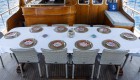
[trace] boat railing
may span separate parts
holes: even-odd
[[[126,4],[128,3],[125,1],[124,0],[123,6],[124,10],[128,13],[129,13],[130,16],[134,18],[135,14],[139,15],[140,17],[140,11],[136,10],[135,8],[137,4],[136,4],[136,0],[135,0],[135,4],[134,2],[133,6],[134,4],[133,8]],[[129,12],[130,9],[131,12]]]
[[[7,10],[1,13],[0,14],[1,19],[4,26],[5,26],[5,23],[3,15],[6,15],[4,14],[9,13],[9,15],[12,15],[13,14],[12,11],[13,10],[19,7],[19,5],[16,6],[11,8],[10,8]]]

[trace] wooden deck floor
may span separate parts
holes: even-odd
[[[46,78],[45,73],[45,68],[44,66],[40,67],[42,68],[43,76],[44,77],[40,78],[39,75],[37,67],[37,64],[27,64],[24,66],[25,70],[24,75],[25,73],[25,77],[23,79],[20,74],[16,73],[16,70],[17,64],[15,60],[15,59],[10,57],[10,54],[4,54],[6,55],[2,55],[3,60],[5,67],[4,69],[1,65],[0,63],[0,80],[71,80],[71,65],[68,66],[69,70],[69,78],[67,79],[65,79],[65,70],[64,65],[57,65],[57,68],[56,66],[55,68],[56,65],[49,65],[49,79]],[[124,74],[123,76],[119,76],[119,79],[117,80],[140,80],[140,72],[138,72],[138,70],[140,66],[140,57],[133,57],[133,59],[130,63],[129,59],[130,60],[129,58],[128,60],[123,70],[124,70]],[[84,66],[80,66],[76,67],[76,79],[74,80],[90,80],[91,69],[91,65],[82,65]],[[101,69],[101,74],[99,80],[115,80],[115,73],[114,75],[115,70],[114,67],[110,66],[103,66]],[[95,75],[93,76],[96,76],[97,70],[97,65],[95,69]],[[95,79],[97,78],[93,79],[93,80],[97,80]]]

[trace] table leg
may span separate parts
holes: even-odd
[[[3,61],[1,55],[0,57],[1,63],[4,69],[4,66]]]
[[[120,67],[119,74],[117,75],[122,76],[123,74],[123,69],[121,68]],[[119,65],[115,65],[116,69],[115,74],[117,74],[118,66]]]
[[[21,73],[20,66],[18,64],[16,71],[17,73]],[[25,63],[23,63],[21,64],[23,72],[25,71],[24,68]]]
[[[128,60],[129,56],[129,53],[128,55],[127,53],[126,58],[121,68],[123,69],[124,65],[125,65],[127,60]]]
[[[67,55],[68,60],[68,64],[72,64],[72,57],[71,53],[68,53],[68,57]]]

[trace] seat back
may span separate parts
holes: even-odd
[[[89,27],[91,26],[87,24],[73,24],[74,27],[82,26]]]
[[[99,49],[89,50],[83,50],[73,49],[73,56],[72,60],[74,64],[94,64],[95,63],[95,59],[97,55],[97,54],[99,51]]]
[[[129,50],[110,50],[104,49],[102,53],[101,60],[100,59],[100,64],[110,64],[121,65],[124,61],[125,55],[128,54]]]
[[[19,64],[20,63],[25,63],[23,62],[28,63],[29,62],[30,63],[34,62],[32,63],[37,62],[39,62],[37,55],[38,54],[34,48],[24,49],[18,48],[20,49],[11,49],[11,50],[13,53],[15,57]]]
[[[0,40],[2,38],[4,34],[1,32],[0,33]]]
[[[35,25],[31,25],[31,27],[38,26],[44,27],[48,27],[48,25],[46,24],[33,24]]]
[[[105,25],[93,25],[93,27],[109,27],[111,26]]]
[[[2,52],[3,53],[5,52],[3,51],[1,45],[0,47],[0,57]],[[0,40],[4,35],[1,31],[0,34]]]
[[[63,26],[68,27],[70,25],[66,24],[54,24],[51,26],[55,27],[59,26]]]
[[[47,63],[58,64],[56,63],[61,64],[66,64],[68,60],[67,57],[67,49],[57,50],[41,49],[42,50],[42,54],[43,54],[45,58],[45,62]]]

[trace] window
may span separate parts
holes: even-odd
[[[117,0],[106,0],[106,4],[111,3],[117,3]]]
[[[92,4],[102,4],[103,2],[103,0],[92,0]]]
[[[78,0],[78,4],[81,5],[88,5],[89,4],[89,0]]]

